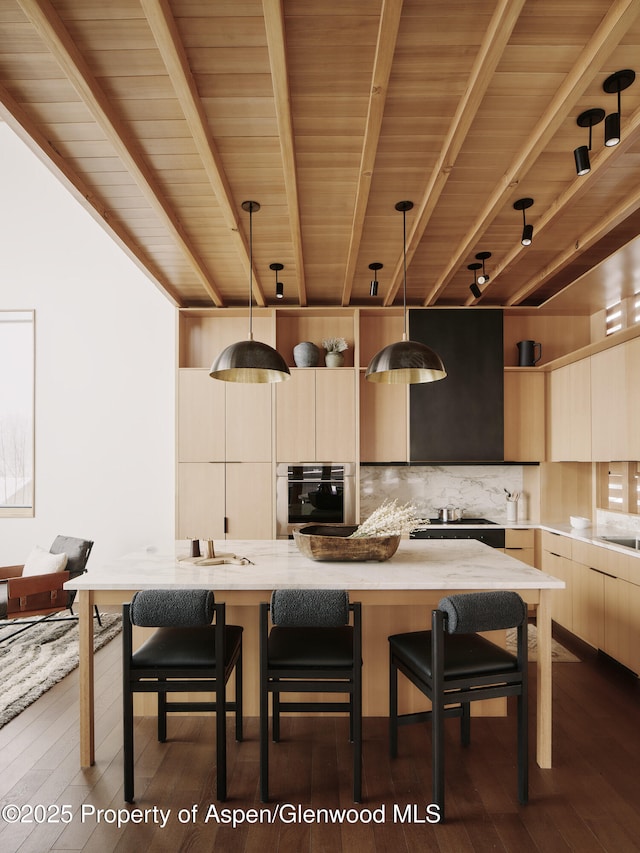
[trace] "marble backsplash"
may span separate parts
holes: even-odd
[[[523,467],[516,465],[445,465],[441,466],[360,466],[360,515],[362,521],[385,499],[397,499],[399,503],[413,502],[420,513],[428,517],[436,517],[439,508],[451,504],[462,509],[465,516],[474,517],[488,517],[498,521],[506,519],[506,489],[512,494],[518,492],[522,495],[518,509],[518,520],[528,518],[527,495],[523,493]]]

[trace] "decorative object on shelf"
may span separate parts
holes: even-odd
[[[399,505],[397,500],[385,500],[361,523],[351,535],[351,538],[357,538],[396,535],[407,535],[412,531],[426,528],[430,523],[428,518],[423,518],[411,502]]]
[[[407,333],[406,274],[406,212],[414,207],[412,201],[400,201],[394,207],[403,214],[403,335],[401,341],[388,345],[374,355],[365,372],[365,379],[369,381],[388,384],[411,384],[431,382],[447,377],[446,370],[438,354],[424,344],[409,340]]]
[[[293,353],[294,361],[297,367],[314,367],[318,365],[320,350],[313,342],[305,341],[297,344],[293,349]]]
[[[523,219],[523,229],[521,239],[521,246],[528,246],[532,244],[533,229],[533,225],[526,222],[525,210],[534,205],[534,199],[526,197],[518,200],[513,204],[514,209],[522,211]]]
[[[542,353],[542,346],[540,342],[536,342],[532,340],[523,340],[516,344],[518,351],[518,366],[524,367],[527,366],[534,366],[540,360]]]
[[[253,339],[252,287],[253,279],[253,213],[260,209],[259,203],[254,201],[244,201],[241,206],[249,215],[250,226],[249,243],[249,331],[247,340],[229,345],[216,357],[210,371],[210,377],[224,381],[246,383],[267,383],[284,381],[290,378],[290,371],[282,356],[276,350],[265,343]]]
[[[369,269],[373,271],[374,277],[370,284],[370,296],[374,297],[378,295],[378,285],[377,272],[383,268],[383,264],[378,262],[373,263],[369,264]]]
[[[344,366],[344,357],[343,352],[348,349],[348,345],[344,337],[333,337],[322,340],[322,347],[326,350],[325,361],[326,366],[332,368]]]
[[[278,272],[284,269],[284,265],[280,263],[272,263],[269,268],[275,272],[275,278],[276,282],[275,293],[277,299],[282,299],[284,296],[284,287],[283,283],[278,281]]]
[[[351,562],[370,561],[381,562],[390,559],[397,550],[401,539],[400,535],[380,536],[353,538],[349,535],[357,529],[354,525],[306,524],[293,531],[294,540],[301,554],[311,560],[320,561]]]
[[[589,140],[588,145],[583,145],[573,150],[577,175],[582,176],[590,172],[591,168],[589,156],[592,145],[592,128],[603,120],[605,116],[604,110],[600,108],[594,108],[582,112],[576,120],[579,127],[589,127]]]
[[[603,84],[603,89],[607,94],[617,93],[617,112],[607,115],[605,119],[605,147],[612,147],[618,144],[620,140],[620,134],[621,102],[620,93],[630,86],[634,81],[636,76],[634,70],[626,69],[614,73],[607,78]]]

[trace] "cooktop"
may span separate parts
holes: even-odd
[[[458,524],[471,525],[491,525],[496,524],[496,522],[483,518],[478,518],[464,517],[457,520],[452,520],[445,522],[437,518],[430,518],[429,521],[432,524],[439,524],[454,525]]]

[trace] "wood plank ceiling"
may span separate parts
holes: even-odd
[[[640,234],[640,0],[223,0],[0,0],[0,97],[2,117],[41,155],[177,306],[246,306],[249,284],[249,221],[241,202],[251,198],[262,205],[253,220],[254,299],[257,305],[275,305],[275,276],[268,265],[281,262],[286,305],[392,305],[402,301],[402,218],[394,203],[407,198],[415,203],[407,218],[407,298],[410,305],[551,306],[561,290],[565,310],[594,311],[594,289],[602,302],[634,292],[633,275],[623,275],[612,292],[610,270],[592,285],[588,299],[574,281]],[[577,115],[593,106],[615,113],[618,98],[603,91],[603,80],[621,68],[638,71],[638,80],[622,93],[622,142],[605,149],[602,124],[594,128],[590,174],[577,178],[572,149],[588,142],[588,129],[577,126]],[[473,275],[467,267],[482,250],[492,252],[486,267],[492,278],[478,300],[469,291]],[[526,195],[535,201],[525,215],[534,228],[533,245],[521,247],[522,215],[512,204]],[[381,262],[378,297],[369,296],[372,262]]]

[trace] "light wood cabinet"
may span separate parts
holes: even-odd
[[[571,560],[553,551],[542,550],[542,571],[564,581],[566,585],[564,589],[554,590],[551,607],[552,617],[554,621],[571,631],[573,630],[572,595],[573,589],[573,565]]]
[[[548,457],[552,461],[591,461],[591,394],[590,359],[583,359],[552,371],[549,378],[549,430],[550,444]]]
[[[217,463],[196,462],[178,464],[178,484],[177,539],[225,539],[273,539],[273,486],[272,467],[270,463]]]
[[[627,421],[627,432],[628,442],[626,460],[640,460],[640,395],[638,391],[640,387],[640,338],[625,343],[625,366],[627,385],[625,395],[625,409]]]
[[[322,461],[352,462],[357,459],[356,448],[357,425],[355,388],[356,372],[353,368],[293,368],[291,372],[291,380],[284,383],[279,383],[276,389],[276,454],[278,462],[299,463]]]
[[[360,460],[364,463],[389,462],[408,462],[408,387],[397,383],[389,385],[367,381],[362,371],[360,379]]]
[[[572,605],[573,633],[596,649],[603,648],[604,640],[604,587],[605,575],[597,569],[572,561]]]
[[[597,461],[609,461],[629,459],[629,441],[627,413],[627,404],[630,390],[628,386],[627,377],[626,345],[620,345],[591,356],[590,362],[591,384],[591,410],[592,460]],[[637,395],[637,385],[632,394]]]
[[[505,553],[531,566],[535,566],[535,533],[533,529],[517,528],[517,529],[505,529]]]
[[[640,586],[617,577],[604,576],[604,651],[637,674],[640,674]]]
[[[206,369],[181,369],[178,376],[178,462],[249,461],[271,461],[272,451],[272,391],[269,385],[253,385],[226,383],[212,379]]]
[[[542,461],[546,460],[545,423],[545,373],[521,368],[504,371],[504,459],[508,461]]]

